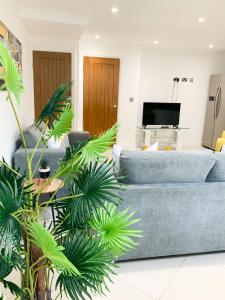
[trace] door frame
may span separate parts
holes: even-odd
[[[83,121],[84,101],[84,89],[83,91],[84,75],[83,71],[84,65],[84,57],[90,57],[103,58],[114,59],[118,59],[120,60],[119,77],[118,97],[117,118],[117,123],[119,118],[120,100],[120,91],[121,71],[121,57],[117,56],[101,55],[96,55],[92,53],[84,53],[84,52],[80,54],[79,63],[79,82],[78,99],[80,99],[81,100],[77,108],[78,114],[77,113],[78,119],[77,117],[78,130],[83,130]]]

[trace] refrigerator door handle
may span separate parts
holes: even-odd
[[[218,94],[216,102],[216,119],[218,117],[221,105],[221,87],[219,87]]]

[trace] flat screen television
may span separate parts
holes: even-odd
[[[144,102],[143,107],[143,113],[142,124],[143,126],[152,125],[169,126],[167,125],[178,126],[179,124],[180,112],[181,104],[179,103],[169,103],[157,102],[159,103],[153,102]]]

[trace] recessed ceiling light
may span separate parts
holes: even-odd
[[[97,40],[101,37],[97,34],[95,36],[96,41]]]
[[[204,23],[205,22],[205,18],[203,17],[199,17],[198,20],[199,23]]]
[[[117,7],[112,7],[111,11],[112,11],[113,14],[117,14],[119,12],[119,8]]]
[[[209,44],[209,46],[208,47],[212,49],[213,47],[214,49],[214,45],[213,44]]]
[[[157,41],[154,41],[154,44],[157,45],[159,44],[159,41],[155,40]]]

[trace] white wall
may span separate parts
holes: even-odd
[[[135,143],[135,138],[138,102],[138,94],[140,73],[141,51],[133,47],[129,47],[129,45],[120,45],[108,42],[95,41],[81,40],[80,43],[80,48],[79,74],[78,117],[78,127],[81,131],[83,127],[83,56],[90,56],[116,58],[120,58],[120,75],[119,88],[118,111],[118,123],[120,127],[118,135],[118,143],[128,147],[133,147]],[[129,98],[133,97],[134,101],[130,103]]]
[[[33,108],[32,91],[31,70],[32,72],[31,63],[31,55],[27,36],[27,32],[25,27],[19,16],[20,11],[16,0],[0,0],[0,7],[2,8],[0,11],[0,19],[14,34],[17,38],[21,41],[23,50],[23,82],[25,89],[21,104],[18,108],[21,117],[22,127],[26,126],[31,123],[34,115]],[[0,96],[0,158],[4,157],[9,163],[15,146],[15,142],[18,136],[18,132],[9,104],[5,100],[5,93],[1,91]]]
[[[201,144],[206,108],[210,73],[225,73],[225,52],[189,52],[184,50],[176,51],[167,49],[161,50],[159,48],[153,49],[141,49],[135,48],[131,45],[120,45],[113,43],[92,40],[80,40],[80,46],[79,84],[78,107],[78,128],[82,130],[83,118],[83,56],[92,56],[113,57],[120,58],[121,62],[118,113],[118,122],[120,125],[120,129],[118,137],[118,142],[125,147],[134,147],[135,143],[136,125],[141,123],[142,113],[142,103],[145,101],[171,101],[173,81],[174,77],[180,77],[194,78],[194,82],[179,83],[178,96],[178,101],[182,103],[180,126],[191,128],[181,134],[182,142],[184,148],[198,148]],[[134,102],[129,102],[129,97],[134,97]]]
[[[219,53],[215,52],[211,53],[197,53],[181,51],[176,51],[153,49],[145,49],[142,55],[139,96],[140,102],[138,123],[140,121],[142,102],[145,101],[171,101],[173,80],[174,77],[183,77],[194,78],[194,83],[186,83],[180,82],[179,87],[178,102],[182,103],[180,126],[190,128],[190,130],[184,131],[182,135],[183,139],[182,142],[184,147],[187,148],[199,147],[201,144],[206,108],[208,91],[209,80],[210,74],[225,72],[225,53]]]

